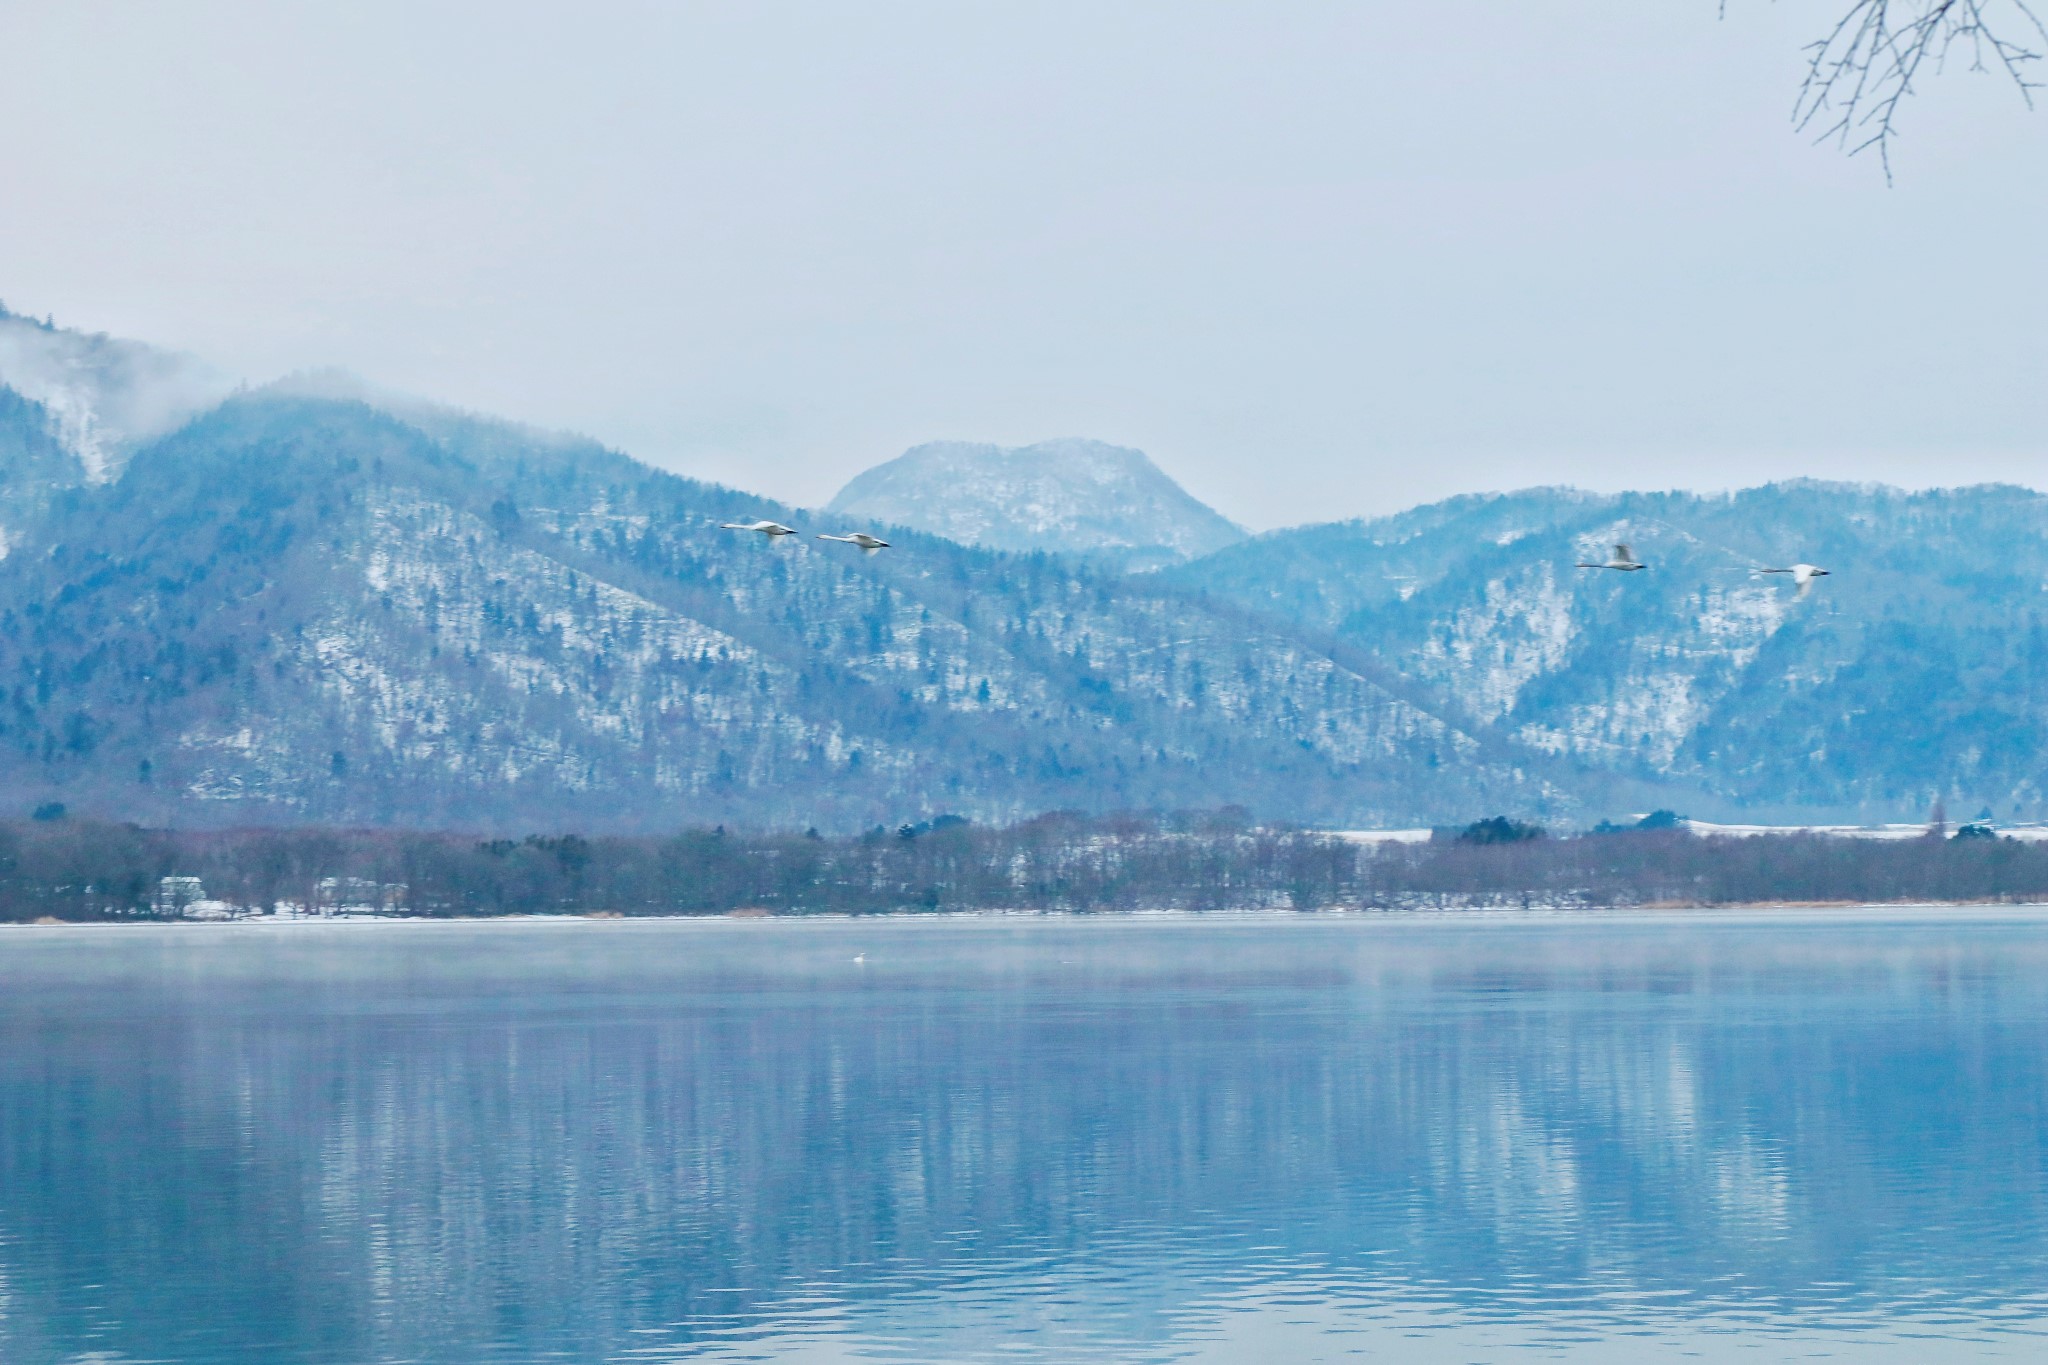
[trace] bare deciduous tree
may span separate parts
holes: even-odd
[[[1816,132],[1820,140],[1836,140],[1852,154],[1874,148],[1891,180],[1891,147],[1897,135],[1899,108],[1924,73],[1941,71],[1952,61],[1967,59],[1969,69],[2002,73],[2014,83],[2031,109],[2036,81],[2029,76],[2048,45],[2048,30],[2027,0],[1854,0],[1831,31],[1808,46],[1809,63],[1794,112],[1798,128]]]

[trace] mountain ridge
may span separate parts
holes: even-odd
[[[905,526],[877,556],[794,536],[778,543],[719,529],[721,521],[822,519],[771,499],[662,472],[601,445],[314,375],[228,396],[94,470],[67,440],[61,415],[10,385],[0,366],[0,780],[15,801],[165,823],[301,822],[648,830],[690,823],[854,829],[951,813],[1002,820],[1064,805],[1084,810],[1246,807],[1262,818],[1347,826],[1459,823],[1480,812],[1570,822],[1669,805],[1706,818],[1908,819],[1935,800],[2012,819],[2048,815],[2040,758],[2048,709],[2048,496],[2003,484],[1921,492],[1798,480],[1728,494],[1598,493],[1555,487],[1458,497],[1392,515],[1243,538],[1178,562],[976,547]],[[1798,558],[1835,570],[1804,599],[1756,569]],[[1578,571],[1619,539],[1632,543],[1650,571],[1626,576]],[[16,318],[64,356],[86,341]],[[96,370],[114,412],[123,370]]]
[[[1355,665],[1176,590],[1047,557],[976,550],[912,532],[881,558],[805,542],[775,545],[716,528],[744,514],[796,515],[770,501],[665,474],[608,451],[447,413],[435,433],[362,403],[263,392],[241,395],[135,454],[112,481],[66,489],[0,576],[0,776],[20,798],[156,822],[326,822],[520,829],[548,823],[621,830],[718,823],[850,828],[952,811],[990,820],[1061,806],[1172,808],[1236,804],[1327,821],[1429,808],[1452,816],[1475,787],[1511,804],[1564,809],[1569,796],[1467,737]]]
[[[1714,810],[1782,815],[1907,816],[1940,797],[1961,808],[2033,817],[2041,811],[2039,708],[2048,704],[2048,660],[2032,642],[2048,625],[2048,496],[2007,484],[1923,491],[1799,480],[1726,494],[1579,494],[1547,489],[1469,497],[1394,517],[1317,526],[1247,542],[1165,574],[1172,580],[1233,599],[1275,620],[1390,651],[1458,723],[1636,783],[1674,783]],[[1757,569],[1803,559],[1835,570],[1804,599]],[[1618,541],[1630,541],[1650,571],[1622,576],[1573,569]]]

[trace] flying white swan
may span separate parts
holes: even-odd
[[[872,553],[884,548],[889,548],[889,543],[864,532],[855,532],[842,536],[819,534],[816,538],[825,540],[852,544],[858,546],[864,553]]]
[[[757,532],[771,538],[797,534],[793,529],[770,520],[760,520],[748,523],[721,523],[721,529],[728,529]]]
[[[1634,558],[1630,546],[1624,543],[1614,545],[1614,555],[1606,563],[1593,563],[1579,562],[1576,567],[1582,569],[1613,570],[1626,572],[1642,570],[1648,567]]]
[[[1799,563],[1788,567],[1776,568],[1759,568],[1759,572],[1769,574],[1791,574],[1799,596],[1804,597],[1810,590],[1816,577],[1828,575],[1830,571],[1805,563]]]

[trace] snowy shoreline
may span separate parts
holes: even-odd
[[[575,913],[455,916],[402,914],[258,915],[200,919],[74,920],[4,921],[0,929],[239,929],[455,925],[552,927],[698,924],[735,926],[804,924],[1087,922],[1114,923],[1259,923],[1535,921],[1665,921],[1677,919],[1852,920],[1970,916],[2026,919],[2048,916],[2048,902],[1920,901],[1882,903],[1847,901],[1782,901],[1724,905],[1674,904],[1596,907],[1569,905],[1334,908],[1315,910],[1217,910],[1152,909],[1105,911],[1013,910],[894,911],[865,914],[834,912],[771,914],[624,915]]]

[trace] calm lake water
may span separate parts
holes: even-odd
[[[2048,917],[1948,911],[1922,915],[1403,919],[1331,918],[280,925],[0,930],[0,1361],[31,1362],[918,1361],[2042,1360],[2048,1346]]]

